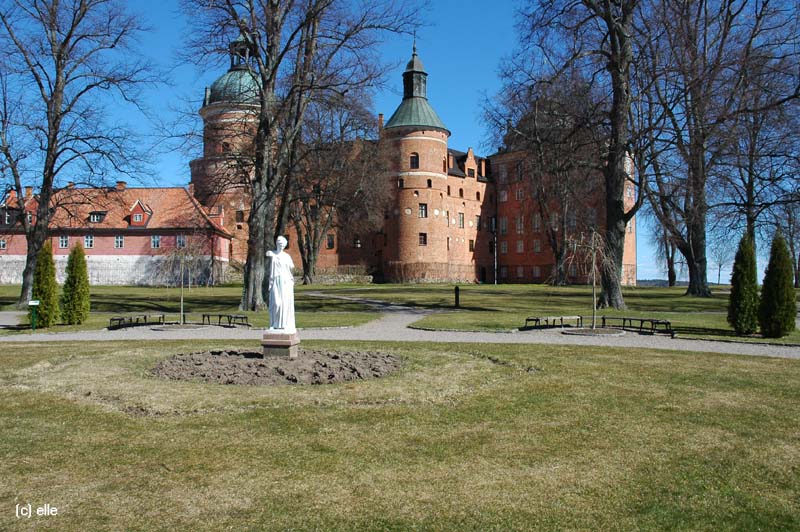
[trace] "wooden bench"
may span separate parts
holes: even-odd
[[[221,326],[223,318],[227,320],[227,325],[230,326],[234,324],[250,325],[247,316],[242,314],[223,314],[209,313],[207,314],[202,314],[202,324],[207,324],[212,325],[211,321],[212,317],[216,317],[219,326],[220,324]]]
[[[546,316],[544,317],[530,317],[526,318],[525,325],[527,328],[531,322],[534,327],[547,326],[551,326],[555,327],[558,323],[563,328],[566,319],[567,321],[574,320],[577,327],[583,327],[583,320],[582,316]]]
[[[109,323],[109,328],[115,327],[120,328],[124,326],[130,326],[142,324],[145,325],[151,323],[165,324],[164,314],[156,314],[152,315],[142,314],[137,315],[119,316],[110,317]]]
[[[673,339],[676,335],[669,320],[650,318],[624,317],[605,316],[601,316],[602,327],[613,326],[614,321],[620,324],[623,330],[632,330],[641,333],[648,332],[652,334],[659,332],[670,335]]]

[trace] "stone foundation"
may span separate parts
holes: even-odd
[[[262,343],[263,355],[265,357],[275,356],[286,357],[292,359],[297,358],[300,340],[298,332],[290,333],[285,333],[274,331],[269,331],[263,335]]]

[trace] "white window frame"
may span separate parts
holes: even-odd
[[[524,191],[521,187],[516,189],[516,200],[518,201],[522,201],[524,198]]]
[[[498,201],[501,202],[506,202],[508,199],[508,193],[506,189],[502,189],[498,191]]]
[[[508,245],[507,241],[504,240],[500,242],[500,253],[503,254],[507,254],[508,250]]]
[[[428,207],[426,203],[419,203],[418,213],[418,217],[421,218],[428,218]]]
[[[186,247],[186,236],[183,234],[179,234],[177,235],[176,236],[176,248],[182,249]]]
[[[134,215],[133,213],[133,222],[142,222],[143,220],[143,214],[139,213],[135,213]]]
[[[462,229],[466,228],[465,227],[465,216],[463,212],[459,212],[458,215],[458,227]]]
[[[4,239],[0,239],[0,250],[3,250],[7,249],[7,241]]]
[[[159,249],[161,246],[161,236],[159,235],[151,235],[151,249]]]
[[[124,235],[115,235],[114,246],[115,249],[123,249],[124,247]]]
[[[69,237],[66,235],[60,235],[59,238],[59,249],[68,249],[69,247]]]
[[[92,235],[85,235],[84,238],[84,248],[87,249],[93,249],[94,247],[94,236]]]
[[[98,213],[90,213],[89,217],[89,221],[92,223],[98,223],[102,221],[102,215]]]
[[[516,252],[519,253],[524,253],[524,240],[520,240],[522,239],[516,241]]]

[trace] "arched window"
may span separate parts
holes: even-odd
[[[463,188],[460,188],[459,191],[459,197],[462,198],[464,197]]]
[[[397,181],[398,187],[399,189],[403,189],[404,187],[404,183],[403,179],[398,179],[398,183]]]
[[[479,201],[480,201],[480,192],[478,192],[480,191],[476,192],[476,200]]]
[[[433,180],[429,179],[427,181],[427,188],[432,188],[432,181]]]
[[[451,188],[448,184],[447,189],[447,193],[449,197],[451,194]]]
[[[418,169],[419,167],[419,154],[417,153],[412,153],[410,156],[410,168],[413,169]]]

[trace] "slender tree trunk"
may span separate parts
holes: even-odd
[[[32,297],[33,280],[37,259],[40,252],[49,235],[47,228],[49,221],[40,216],[44,213],[38,212],[34,225],[30,227],[25,221],[26,231],[26,263],[23,271],[22,280],[22,285],[16,307],[20,309],[28,309],[28,303]],[[25,217],[26,213],[22,212],[21,216]],[[49,194],[45,200],[49,202]]]
[[[676,249],[674,245],[670,243],[665,243],[666,248],[665,252],[666,254],[668,285],[670,287],[676,286],[677,278],[677,274],[675,265],[675,261]]]
[[[254,194],[248,225],[249,229],[248,246],[248,253],[244,271],[243,290],[242,299],[240,303],[240,310],[246,310],[255,311],[267,308],[268,294],[268,277],[266,273],[269,266],[265,251],[274,247],[274,228],[275,208],[274,199],[264,199],[264,194],[256,194],[257,187]]]

